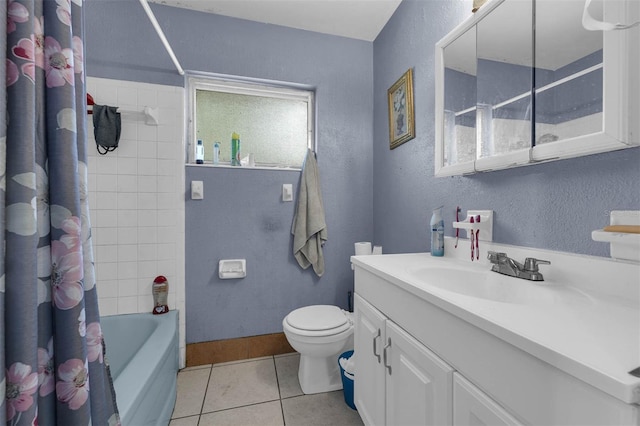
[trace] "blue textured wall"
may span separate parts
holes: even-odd
[[[495,211],[494,240],[501,243],[603,256],[608,256],[608,245],[591,241],[591,232],[608,224],[610,210],[640,209],[640,148],[634,148],[603,154],[463,177],[434,178],[434,44],[470,14],[470,2],[404,0],[374,43],[374,234],[376,242],[383,245],[388,252],[405,252],[426,251],[429,247],[428,225],[432,209],[444,204],[446,235],[454,236],[451,225],[457,204],[463,209],[491,209]],[[391,151],[388,147],[388,128],[386,90],[409,68],[414,68],[416,138]]]
[[[371,240],[373,227],[372,161],[373,117],[373,47],[371,43],[152,4],[152,8],[184,69],[292,82],[312,86],[316,89],[318,158],[329,238],[325,248],[326,274],[318,280],[311,269],[302,272],[292,256],[290,233],[294,204],[280,202],[281,184],[293,182],[296,194],[300,172],[240,170],[186,167],[186,183],[188,188],[192,180],[204,180],[204,201],[186,200],[186,313],[187,343],[263,334],[283,331],[281,321],[291,309],[310,304],[333,304],[347,308],[347,292],[353,288],[353,277],[349,261],[355,241]],[[179,76],[137,0],[117,1],[89,0],[86,5],[87,70],[90,76],[183,86],[183,79]],[[248,277],[240,280],[219,280],[217,276],[218,259],[247,258]]]

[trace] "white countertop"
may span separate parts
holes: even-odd
[[[462,241],[454,251],[452,239],[448,239],[444,258],[433,257],[428,253],[385,255],[379,256],[355,256],[351,258],[353,264],[377,275],[424,300],[431,303],[575,377],[627,403],[640,403],[640,379],[627,373],[640,366],[640,264],[614,261],[604,258],[484,243],[479,261],[470,262],[468,241]],[[442,284],[434,285],[426,274],[418,275],[411,271],[427,266],[433,266],[474,271],[490,286],[495,285],[503,292],[513,289],[521,295],[514,303],[470,296],[446,290]],[[521,263],[525,256],[551,260],[552,265],[539,267],[545,276],[545,282],[533,282],[492,272],[486,253],[489,249],[504,252]]]

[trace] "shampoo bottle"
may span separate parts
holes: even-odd
[[[231,165],[234,166],[239,166],[241,165],[240,158],[240,138],[238,134],[234,132],[232,135],[231,152]]]
[[[203,164],[204,162],[204,148],[202,140],[198,140],[197,142],[196,149],[196,163],[199,164]]]
[[[444,223],[441,213],[443,206],[441,206],[433,210],[433,212],[430,223],[431,229],[431,256],[444,256]]]
[[[219,156],[220,146],[218,142],[216,142],[215,144],[214,142],[213,157],[213,164],[219,164]]]

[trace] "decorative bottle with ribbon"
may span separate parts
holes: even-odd
[[[169,312],[169,308],[167,304],[168,290],[169,285],[166,277],[162,276],[157,276],[154,280],[152,287],[152,291],[154,302],[153,314],[163,314]]]

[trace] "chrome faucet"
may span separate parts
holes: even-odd
[[[543,264],[549,264],[552,262],[533,258],[526,258],[524,264],[522,264],[510,258],[504,253],[489,251],[488,254],[488,259],[493,265],[491,270],[502,274],[519,278],[535,281],[543,281],[544,277],[539,271],[538,265]]]

